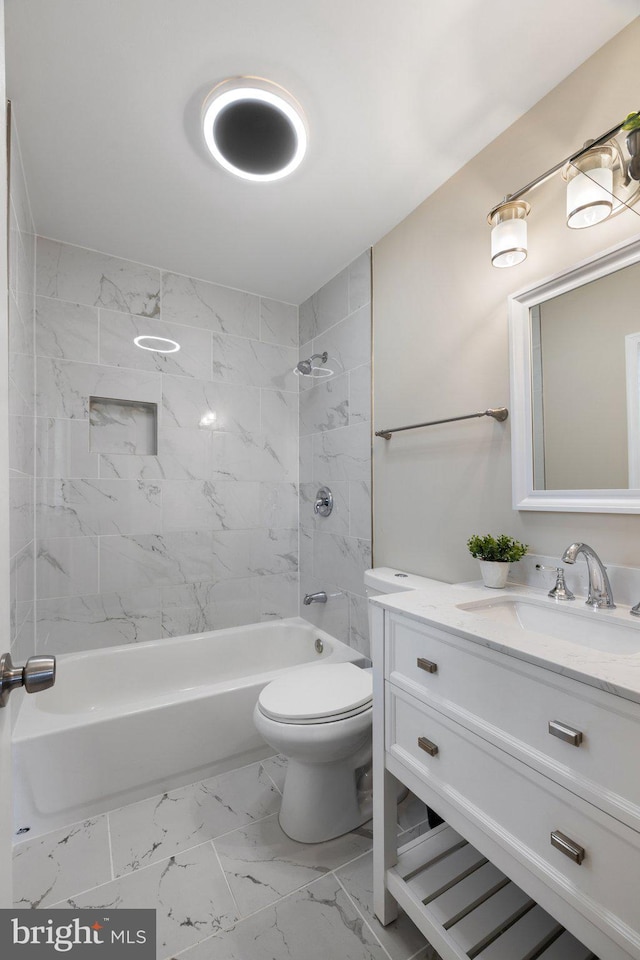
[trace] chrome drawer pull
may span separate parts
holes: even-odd
[[[429,755],[433,757],[438,754],[439,750],[438,746],[434,743],[425,737],[418,737],[418,746],[423,750]]]
[[[565,835],[559,831],[553,831],[550,836],[552,845],[570,859],[579,865],[582,863],[585,857],[585,852],[584,848],[577,844]]]
[[[437,664],[424,658],[417,658],[417,666],[421,669],[429,673],[437,673]]]
[[[580,746],[583,740],[583,735],[581,731],[573,729],[558,721],[549,721],[548,730],[550,734],[562,740],[575,746]]]

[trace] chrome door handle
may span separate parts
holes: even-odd
[[[559,831],[553,831],[550,836],[551,842],[553,846],[578,865],[582,863],[585,857],[585,849],[581,846]]]
[[[417,665],[420,669],[424,670],[429,673],[437,673],[437,664],[424,658],[417,658]]]
[[[435,756],[438,754],[439,750],[438,746],[434,743],[425,737],[418,737],[418,746],[423,750],[430,756]]]
[[[10,654],[6,653],[0,657],[0,708],[5,707],[12,689],[23,685],[27,693],[35,693],[53,686],[55,682],[56,672],[56,659],[52,656],[35,656],[28,659],[24,667],[14,667]]]
[[[548,726],[548,732],[552,735],[574,746],[580,746],[583,740],[583,735],[581,731],[572,728],[558,721],[549,721]]]

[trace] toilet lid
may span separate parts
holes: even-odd
[[[372,701],[372,674],[348,662],[344,663],[316,665],[308,668],[291,670],[281,677],[268,684],[259,695],[258,703],[262,712],[273,719],[291,723],[320,721],[332,718],[338,719],[346,714],[353,715],[369,707]]]

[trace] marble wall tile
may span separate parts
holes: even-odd
[[[297,392],[297,378],[293,372],[298,360],[298,352],[296,348],[223,335],[213,334],[213,347],[212,380]]]
[[[293,393],[266,389],[261,389],[261,429],[263,433],[291,436],[295,436],[298,431],[299,402],[297,393]]]
[[[44,599],[38,601],[36,628],[36,646],[39,653],[65,653],[157,639],[161,634],[161,597],[159,588],[138,589],[135,593],[105,594],[64,598]]]
[[[260,339],[265,342],[270,342],[293,347],[298,346],[298,309],[295,305],[268,299],[260,298]]]
[[[371,418],[372,399],[371,394],[371,364],[366,364],[350,371],[349,376],[349,420],[350,424],[361,422],[369,422]]]
[[[14,663],[23,663],[32,656],[36,654],[35,631],[35,603],[23,604],[28,610],[26,617],[19,625],[16,629],[16,634],[10,645],[11,654]]]
[[[10,144],[11,149],[10,158],[11,175],[10,180],[10,201],[15,213],[18,230],[22,234],[33,234],[34,230],[33,220],[30,205],[27,185],[24,173],[20,143],[20,137],[17,125],[16,106],[12,103],[12,118]]]
[[[162,316],[164,320],[176,323],[202,327],[216,333],[222,333],[258,339],[260,333],[259,300],[257,296],[212,283],[172,273],[163,273]]]
[[[367,250],[359,257],[351,263],[348,269],[349,287],[349,299],[348,312],[351,313],[371,301],[371,251]]]
[[[371,313],[370,306],[366,305],[342,320],[325,333],[313,340],[313,353],[321,353],[327,350],[329,357],[326,365],[337,375],[371,362]]]
[[[327,517],[320,516],[313,511],[321,481],[300,484],[300,523],[311,530],[317,530],[321,532],[349,535],[350,512],[349,507],[349,484],[345,481],[332,481],[330,487],[334,502],[331,514]]]
[[[263,524],[270,528],[282,528],[297,529],[298,521],[298,485],[294,483],[270,483],[264,482],[260,484],[259,499],[259,515]]]
[[[230,927],[237,918],[236,908],[211,843],[204,843],[186,852],[135,871],[56,905],[61,907],[86,908],[105,910],[121,908],[151,908],[157,910],[157,960],[165,960],[219,931]]]
[[[110,880],[111,870],[107,822],[106,815],[79,823],[31,840],[15,844],[13,858],[14,896],[15,906],[25,908],[47,907],[60,900]]]
[[[286,436],[246,435],[242,437],[233,434],[217,433],[212,436],[212,470],[211,475],[214,480],[253,480],[258,478],[264,482],[284,481],[293,482],[297,481],[298,465],[298,439]]]
[[[314,481],[313,460],[313,450],[314,440],[312,435],[299,437],[299,479],[300,483],[310,483]]]
[[[271,576],[261,576],[255,579],[256,599],[258,607],[258,616],[261,621],[267,621],[273,619],[295,617],[298,613],[299,597],[298,576],[297,571]]]
[[[227,879],[242,916],[246,916],[282,897],[368,850],[371,844],[369,839],[352,833],[321,844],[300,844],[287,837],[280,827],[274,815],[215,840],[214,844]]]
[[[154,372],[131,371],[113,367],[40,357],[37,360],[37,383],[36,406],[38,416],[52,418],[89,419],[89,396],[128,401],[161,402],[161,375]]]
[[[100,455],[90,452],[89,441],[89,421],[38,417],[35,422],[36,444],[36,466],[37,476],[41,478],[64,478],[68,477],[83,478],[98,478],[100,470]]]
[[[197,429],[210,433],[223,431],[242,434],[258,432],[260,428],[260,390],[253,386],[241,384],[214,383],[207,381],[164,376],[162,395],[162,417],[161,430],[170,427]]]
[[[349,486],[349,536],[371,540],[372,534],[371,491],[371,481],[350,481]]]
[[[32,540],[21,552],[11,558],[12,574],[16,581],[11,586],[11,593],[17,603],[23,602],[33,602],[35,595],[35,541]]]
[[[35,410],[34,392],[35,374],[35,360],[32,355],[11,353],[9,357],[9,415],[33,415]]]
[[[115,534],[139,534],[160,533],[162,529],[162,498],[160,485],[154,481],[110,479],[99,480],[48,479],[37,481],[37,522],[38,536],[46,538],[88,536]]]
[[[99,592],[98,577],[98,537],[71,537],[48,539],[39,537],[37,542],[36,559],[36,586],[38,598],[68,597],[95,594]]]
[[[315,478],[322,478],[325,483],[334,480],[370,480],[371,472],[371,439],[369,424],[359,424],[313,435],[313,474]]]
[[[8,261],[8,282],[9,290],[16,296],[18,287],[18,267],[19,257],[24,254],[21,253],[22,238],[13,204],[9,206],[9,238]]]
[[[261,521],[260,506],[260,486],[257,482],[243,481],[228,482],[168,480],[163,482],[163,523],[165,531],[178,530],[240,530],[258,527]]]
[[[316,532],[314,536],[314,574],[316,578],[323,579],[337,584],[350,593],[364,596],[364,572],[371,567],[371,543],[367,540],[361,540],[351,537],[343,537],[331,534],[323,534]]]
[[[311,388],[300,393],[300,435],[312,434],[347,426],[349,422],[349,374],[344,374],[328,380],[319,382]]]
[[[210,475],[212,459],[211,435],[209,430],[197,428],[193,429],[187,428],[160,427],[158,439],[158,455],[154,456],[109,454],[99,456],[100,476],[105,477],[152,479],[183,480],[207,479]]]
[[[208,531],[184,531],[162,535],[120,536],[105,536],[100,538],[100,589],[93,591],[85,590],[80,593],[101,592],[124,592],[142,587],[167,585],[207,580],[211,578],[213,563],[213,547],[212,534]]]
[[[160,311],[160,271],[154,268],[64,243],[39,237],[37,243],[37,277],[36,288],[38,295],[150,317],[158,316]]]
[[[34,351],[34,331],[33,318],[26,314],[24,318],[19,308],[15,294],[10,290],[8,301],[9,341],[9,352],[33,355]]]
[[[99,349],[98,308],[44,297],[36,297],[36,355],[90,363],[99,363]]]
[[[34,476],[35,461],[33,417],[25,416],[11,416],[9,420],[9,468],[12,473],[22,474],[32,477]]]
[[[228,931],[220,933],[185,952],[179,960],[292,960],[328,960],[332,958],[344,958],[350,960],[388,960],[388,955],[382,948],[336,879],[332,875],[321,878],[297,891],[281,901],[240,922]],[[430,953],[424,960],[437,960],[435,953]]]
[[[298,565],[298,535],[297,530],[259,528],[255,533],[252,563],[253,573],[260,575],[282,574],[296,572]]]
[[[345,643],[349,644],[349,603],[348,594],[337,586],[333,582],[317,578],[307,572],[311,567],[302,568],[306,571],[300,575],[300,601],[306,593],[312,593],[324,590],[328,596],[327,604],[312,604],[308,606],[300,606],[301,616],[325,632]]]
[[[153,320],[102,309],[100,313],[100,364],[154,371],[179,376],[209,379],[211,367],[211,336],[209,332],[195,327],[167,323],[163,320]],[[135,339],[144,336],[173,340],[180,345],[180,350],[169,353],[161,353],[139,347],[134,343]],[[172,347],[172,345],[151,342],[150,346],[157,346],[163,349]]]
[[[16,555],[34,539],[34,496],[33,481],[31,477],[15,474],[10,477],[9,482],[10,541],[10,557]]]
[[[216,580],[243,578],[248,578],[255,575],[255,545],[257,530],[243,530],[227,531],[216,531],[213,537],[212,577]]]
[[[259,621],[259,608],[256,587],[256,578],[239,578],[167,588],[163,588],[163,636],[180,636],[190,633],[212,630],[253,623]]]
[[[345,317],[349,311],[349,281],[348,270],[343,270],[329,281],[299,307],[300,343],[304,343],[314,338]]]
[[[368,658],[371,658],[369,623],[368,614],[369,614],[367,598],[353,594],[348,594],[349,610],[349,645]]]

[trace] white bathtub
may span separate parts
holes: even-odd
[[[23,696],[14,732],[15,828],[30,827],[31,836],[260,759],[273,753],[253,728],[252,714],[259,693],[270,680],[302,664],[342,661],[363,662],[361,655],[299,617],[175,638],[127,645],[59,656],[56,686],[35,696]],[[322,641],[322,652],[316,651],[316,640]]]

